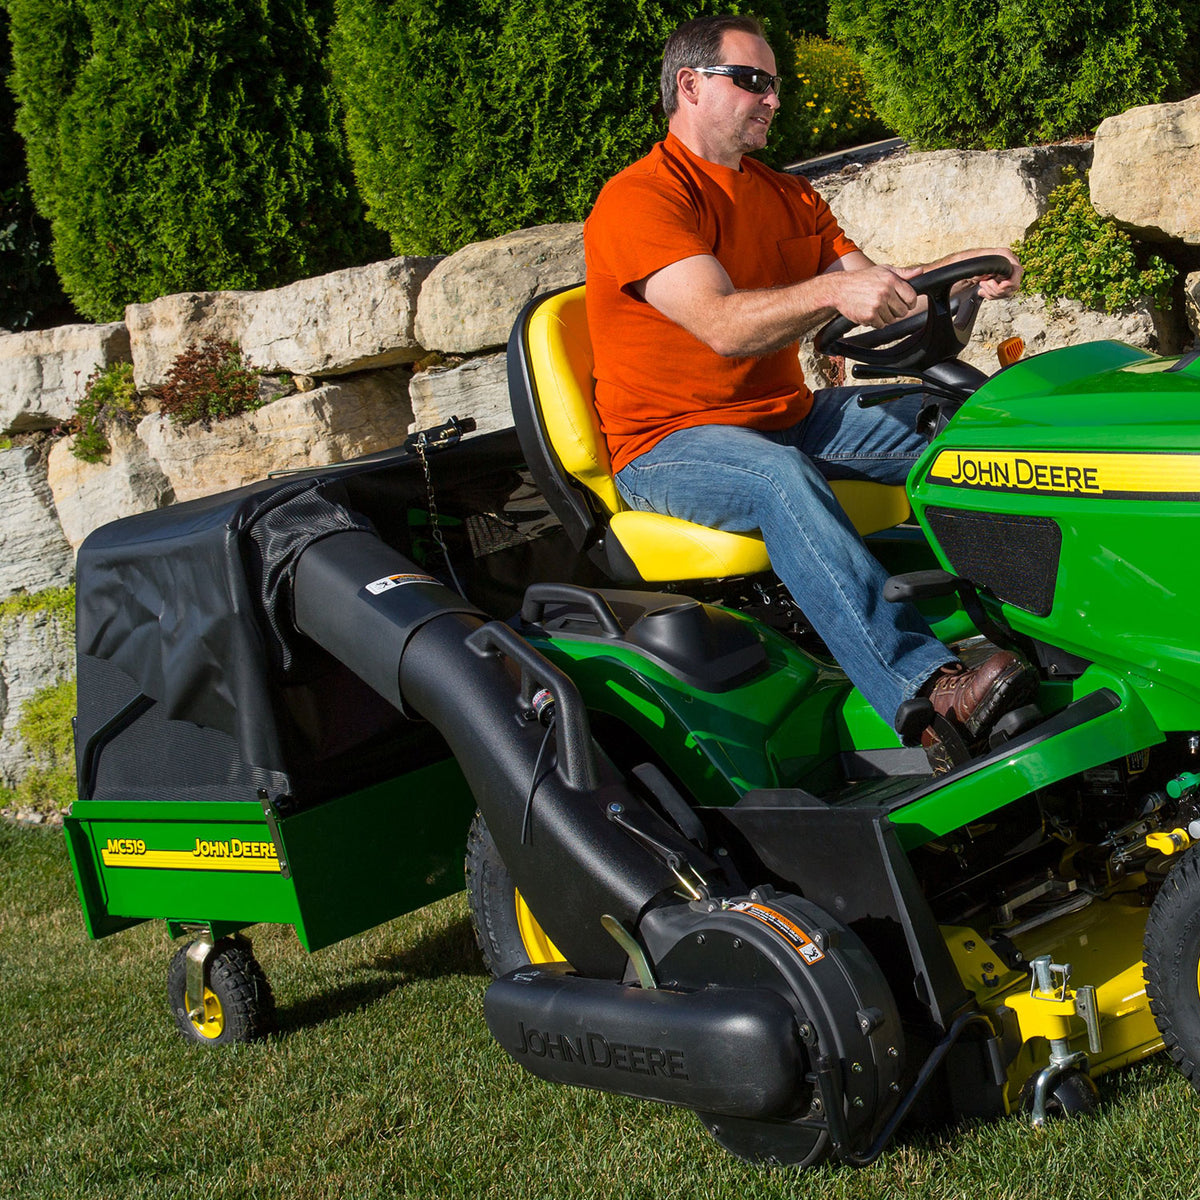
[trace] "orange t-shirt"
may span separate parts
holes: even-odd
[[[669,264],[697,255],[715,256],[738,289],[772,288],[812,278],[855,249],[824,202],[804,178],[779,173],[746,156],[737,171],[700,159],[671,133],[646,156],[607,182],[584,226],[588,319],[595,356],[596,404],[616,472],[676,429],[707,423],[739,425],[767,430],[785,428],[806,416],[812,402],[793,344],[763,357],[724,358],[633,293],[630,286]]]

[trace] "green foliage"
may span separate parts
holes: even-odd
[[[918,6],[903,0],[833,0],[830,11],[830,32],[850,46],[862,62],[871,101],[881,118],[905,137],[925,147],[1011,147],[1088,133],[1104,118],[1136,105],[1156,102],[1177,94],[1181,81],[1178,62],[1185,53],[1185,28],[1180,15],[1183,4],[1169,0],[929,0]]]
[[[389,233],[396,253],[450,252],[466,243],[538,223],[579,220],[587,215],[602,184],[663,136],[662,118],[655,115],[662,47],[668,33],[686,18],[739,7],[716,0],[633,0],[401,0],[339,0],[330,61],[346,108],[346,128],[359,186],[368,203],[370,220]],[[768,157],[784,162],[795,157],[796,88],[783,90],[784,110],[775,122],[779,138]],[[755,8],[767,23],[782,75],[791,76],[791,49],[779,0]]]
[[[34,612],[47,612],[67,633],[75,629],[75,587],[71,586],[44,589],[34,593],[18,593],[0,602],[0,625],[13,616]]]
[[[181,290],[267,287],[367,260],[384,249],[365,225],[352,186],[337,104],[322,63],[322,28],[304,0],[150,0],[8,0],[13,39],[13,87],[20,103],[17,124],[27,143],[31,187],[39,209],[53,224],[55,265],[68,293],[85,315],[100,320],[119,318],[126,304]]]
[[[1150,255],[1143,266],[1133,240],[1110,220],[1099,215],[1090,202],[1085,179],[1068,168],[1065,182],[1050,195],[1048,208],[1026,239],[1013,247],[1025,270],[1024,289],[1041,293],[1049,299],[1063,297],[1078,300],[1086,306],[1111,312],[1128,307],[1148,295],[1164,308],[1169,307],[1171,287],[1177,271],[1158,256]]]
[[[72,720],[76,710],[76,687],[74,679],[66,679],[39,691],[23,706],[18,723],[18,735],[34,757],[35,765],[15,788],[16,803],[46,812],[63,811],[76,799],[76,782]]]
[[[208,338],[184,351],[176,358],[169,371],[166,382],[158,392],[161,409],[177,425],[222,420],[261,407],[264,402],[259,395],[257,374],[245,367],[238,347],[225,339]]]
[[[0,328],[10,330],[38,327],[61,314],[66,303],[51,262],[49,224],[36,213],[25,176],[23,142],[14,129],[15,104],[10,90],[0,82]],[[8,11],[0,4],[0,80],[6,79],[11,69]]]
[[[875,114],[866,97],[866,87],[861,68],[851,52],[844,46],[819,37],[799,37],[795,43],[796,72],[800,94],[800,110],[798,122],[799,157],[809,157],[838,148],[866,143],[887,136],[888,130]]]
[[[1184,40],[1178,59],[1180,82],[1177,92],[1181,98],[1200,92],[1200,5],[1193,3],[1180,3],[1179,12],[1183,28]]]
[[[111,448],[106,432],[117,422],[127,423],[143,411],[134,384],[132,363],[123,362],[96,369],[87,380],[84,394],[77,406],[76,415],[70,427],[74,437],[72,453],[81,460],[94,463],[102,460]]]
[[[34,757],[34,765],[14,790],[0,791],[0,801],[49,813],[64,810],[75,798],[75,776],[72,721],[76,708],[75,680],[68,679],[41,690],[26,702],[17,721],[17,735]],[[19,593],[0,602],[0,625],[18,616],[33,613],[47,613],[65,635],[75,629],[75,587],[49,588],[35,593]]]
[[[787,32],[794,37],[809,35],[823,36],[827,33],[829,4],[827,0],[781,0]]]

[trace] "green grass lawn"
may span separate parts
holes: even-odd
[[[176,1033],[165,1000],[165,973],[172,950],[160,921],[91,944],[84,933],[60,832],[0,826],[0,1196],[85,1198],[382,1197],[717,1197],[810,1200],[911,1196],[1033,1200],[1052,1197],[1191,1198],[1200,1195],[1200,1100],[1161,1059],[1101,1080],[1100,1113],[1036,1133],[1019,1118],[904,1136],[870,1169],[764,1170],[743,1165],[715,1147],[688,1113],[616,1097],[552,1087],[524,1074],[489,1040],[480,1009],[485,985],[461,895],[309,957],[287,929],[250,931],[279,1001],[280,1033],[263,1043],[221,1051],[189,1046]]]

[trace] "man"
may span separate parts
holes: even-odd
[[[907,280],[929,267],[892,268],[875,264],[849,240],[807,180],[774,172],[746,155],[763,148],[779,104],[775,57],[753,18],[726,16],[689,20],[669,38],[663,53],[662,96],[669,127],[665,141],[605,185],[585,226],[588,316],[596,358],[596,400],[621,494],[631,506],[731,531],[760,530],[777,574],[848,675],[880,715],[891,724],[902,702],[922,694],[976,746],[999,715],[1027,699],[1037,682],[1019,658],[1004,652],[967,671],[932,634],[915,608],[882,600],[885,573],[865,547],[826,484],[829,478],[866,478],[900,485],[925,444],[913,430],[917,399],[863,409],[855,402],[862,389],[827,389],[815,395],[806,387],[797,357],[797,338],[839,314],[877,328],[911,313],[919,302]],[[942,263],[986,253],[1009,257],[1013,275],[979,282],[985,298],[1011,295],[1022,271],[1007,249],[953,254]],[[936,770],[952,765],[931,726],[921,738]]]

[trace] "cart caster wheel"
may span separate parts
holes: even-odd
[[[180,949],[172,959],[168,973],[168,998],[178,1029],[185,1039],[209,1046],[254,1041],[269,1032],[274,1022],[274,999],[264,972],[244,939],[225,938],[215,944],[205,964],[206,981],[201,1012],[189,1014],[186,996],[187,945]]]
[[[465,865],[469,908],[477,943],[490,973],[497,978],[531,963],[561,962],[566,960],[545,933],[517,890],[482,816],[477,812],[469,830]]]

